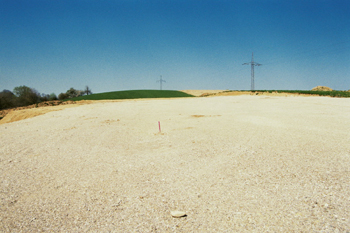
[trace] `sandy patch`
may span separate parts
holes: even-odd
[[[202,96],[215,94],[225,91],[223,90],[183,90],[181,91],[191,95],[196,96]]]
[[[230,96],[249,95],[254,95],[273,96],[281,96],[285,97],[290,96],[310,96],[312,95],[298,94],[289,93],[285,93],[271,92],[273,93],[265,92],[261,92],[257,91],[253,92],[249,91],[238,91],[220,90],[183,90],[181,91],[198,97],[204,97],[223,96]]]
[[[325,86],[317,86],[313,88],[312,91],[332,91],[334,90],[330,88]]]
[[[39,108],[35,105],[26,106],[12,109],[2,110],[0,112],[0,118],[1,116],[0,124],[3,124],[22,120],[38,116],[45,114],[49,112],[62,110],[66,108],[76,107],[78,105],[82,105],[94,103],[113,102],[122,101],[124,100],[102,100],[96,101],[86,100],[83,100],[79,101],[71,101],[63,102],[58,105],[54,106],[49,105],[45,105],[45,101],[44,103],[40,103]]]
[[[67,108],[71,107],[75,107],[76,106],[72,104],[70,105],[50,106],[46,107],[34,108],[25,109],[17,110],[11,110],[7,112],[4,118],[0,120],[0,124],[3,124],[22,120],[26,119],[45,114],[52,111],[58,111]]]
[[[350,228],[350,105],[349,99],[318,97],[284,97],[243,95],[206,98],[159,99],[133,101],[107,102],[76,106],[19,121],[0,125],[0,231],[5,232],[49,231],[54,232],[265,232],[347,232]],[[175,218],[171,215],[175,211],[185,212],[185,217]],[[157,128],[160,120],[162,132]]]

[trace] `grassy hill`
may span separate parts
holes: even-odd
[[[193,97],[193,96],[180,91],[162,90],[130,90],[126,91],[120,91],[101,93],[77,97],[68,100],[78,101],[79,100],[97,100],[116,99],[129,99],[150,98],[166,98],[187,97]]]

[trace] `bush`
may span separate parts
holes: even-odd
[[[35,89],[27,87],[28,86],[20,86],[14,88],[13,93],[17,96],[16,101],[16,105],[19,106],[24,106],[33,104],[37,103],[40,99],[40,95]]]
[[[60,100],[68,99],[69,97],[67,93],[60,93],[58,97],[59,101]]]
[[[16,96],[10,91],[6,90],[2,90],[4,91],[0,92],[0,109],[3,109],[15,107],[15,100]]]
[[[49,95],[47,94],[42,93],[40,99],[41,102],[48,101],[49,99]]]
[[[58,99],[55,93],[51,93],[49,96],[49,100],[52,101],[53,100],[57,100]]]

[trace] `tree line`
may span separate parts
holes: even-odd
[[[8,90],[3,90],[0,94],[0,110],[10,108],[26,106],[43,102],[47,101],[62,100],[69,99],[75,97],[92,94],[91,90],[87,85],[84,90],[79,90],[71,88],[64,93],[60,93],[57,97],[55,93],[47,94],[43,94],[45,93],[40,94],[36,89],[28,87],[23,85],[24,86],[19,86],[14,88],[12,92]]]

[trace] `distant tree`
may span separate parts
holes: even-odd
[[[82,96],[84,95],[84,91],[82,90],[77,90],[77,96],[75,97]]]
[[[15,107],[15,99],[16,97],[11,91],[7,90],[2,90],[4,91],[0,92],[0,110],[3,109]]]
[[[87,86],[86,85],[84,92],[84,94],[88,95],[92,94],[92,93],[91,89]]]
[[[4,93],[9,93],[13,95],[13,93],[9,90],[5,89],[1,92]]]
[[[67,93],[61,93],[58,95],[58,99],[61,100],[68,99],[69,97]]]
[[[42,93],[40,99],[40,101],[48,101],[49,99],[49,95],[47,94]]]
[[[67,90],[66,94],[68,95],[68,98],[72,98],[77,97],[84,95],[84,91],[80,90],[77,90],[72,87],[73,88],[69,88],[71,89]]]
[[[66,94],[68,95],[68,98],[71,98],[79,96],[79,94],[80,94],[78,90],[77,90],[72,87],[73,88],[69,88],[71,89],[67,90]]]
[[[32,93],[32,92],[31,88],[30,88],[26,86],[17,86],[19,87],[15,87],[13,91],[14,94],[18,97],[24,96],[30,93]]]
[[[52,101],[53,100],[57,100],[58,99],[55,93],[51,93],[49,96],[49,100]]]
[[[40,101],[48,101],[57,100],[57,95],[56,97],[55,93],[51,93],[50,95],[48,94],[42,93],[40,97]]]
[[[40,95],[35,89],[25,86],[14,87],[13,93],[17,96],[17,105],[22,106],[33,104],[37,103],[40,99]]]

